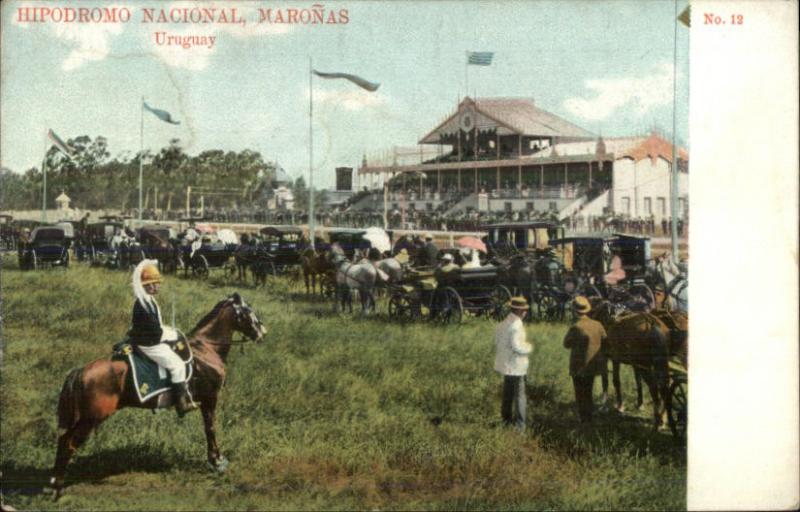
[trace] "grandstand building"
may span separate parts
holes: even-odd
[[[420,139],[417,150],[388,152],[377,158],[365,158],[358,172],[359,182],[377,191],[351,207],[355,209],[382,208],[385,197],[389,208],[419,209],[450,214],[460,211],[554,211],[561,219],[573,215],[594,216],[611,214],[639,218],[654,217],[657,222],[670,216],[672,146],[668,140],[654,133],[644,136],[603,138],[536,106],[531,98],[467,98],[458,103],[456,110]],[[685,216],[688,194],[688,153],[680,148],[676,153],[680,172],[678,192],[681,216]]]

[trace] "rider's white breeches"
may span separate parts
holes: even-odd
[[[165,344],[161,343],[154,346],[140,346],[138,347],[145,355],[164,368],[169,372],[172,383],[182,383],[186,380],[185,364],[175,352]]]

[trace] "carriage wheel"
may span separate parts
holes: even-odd
[[[400,293],[395,293],[390,299],[388,305],[388,314],[391,319],[404,323],[412,321],[418,318],[418,312],[407,295]]]
[[[209,275],[209,265],[207,259],[202,255],[196,255],[192,260],[192,271],[193,275],[198,277],[202,279],[207,279]]]
[[[444,323],[460,323],[463,316],[463,303],[457,291],[450,287],[446,287],[438,299],[442,301],[438,306],[438,318]]]
[[[331,299],[335,297],[336,293],[336,286],[334,277],[328,274],[324,274],[320,279],[321,292],[324,297]]]
[[[499,285],[494,288],[490,297],[490,301],[491,307],[490,312],[491,318],[497,321],[501,320],[507,316],[509,312],[509,303],[512,297],[508,288],[502,285]]]
[[[674,379],[670,386],[668,399],[669,403],[667,408],[668,414],[668,421],[670,429],[675,437],[682,440],[685,439],[688,421],[688,383],[682,378],[678,379]]]
[[[629,293],[633,299],[640,299],[647,304],[647,308],[648,310],[652,309],[656,307],[655,296],[652,290],[645,284],[638,284],[630,287]]]
[[[552,295],[544,294],[539,299],[536,306],[537,320],[542,321],[554,321],[558,319],[560,307],[557,300]]]

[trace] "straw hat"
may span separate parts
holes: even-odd
[[[529,306],[528,302],[526,298],[522,296],[516,296],[511,299],[509,303],[510,308],[520,310],[528,310]]]
[[[157,283],[161,283],[162,281],[161,275],[158,269],[155,265],[149,264],[142,269],[141,274],[141,283],[143,286],[148,284]]]
[[[588,313],[591,309],[591,305],[587,298],[583,296],[577,296],[573,301],[572,306],[575,312],[580,314],[584,314]]]

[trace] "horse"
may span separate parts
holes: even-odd
[[[370,310],[374,310],[375,306],[373,291],[381,273],[371,262],[353,263],[349,262],[343,250],[338,243],[334,243],[327,254],[328,261],[336,268],[337,304],[343,313],[346,306],[352,314],[352,290],[358,291],[363,315],[367,314]]]
[[[306,290],[306,294],[311,293],[313,296],[316,292],[316,286],[317,276],[321,276],[320,283],[320,293],[324,292],[321,278],[334,269],[324,251],[318,251],[313,248],[309,247],[301,253],[301,263]]]
[[[669,360],[673,349],[669,328],[656,315],[647,312],[631,313],[616,317],[613,306],[609,301],[603,300],[592,307],[590,316],[601,323],[606,329],[607,337],[602,346],[603,353],[613,364],[613,382],[616,393],[616,409],[623,411],[619,369],[621,364],[632,365],[635,373],[643,379],[647,385],[653,402],[654,429],[662,427],[665,413],[665,407],[669,401]]]
[[[665,252],[660,256],[655,258],[652,266],[648,269],[654,289],[658,291],[658,295],[662,295],[660,306],[673,311],[679,311],[685,314],[688,314],[688,279],[685,271],[677,264],[672,259],[669,252]]]
[[[59,398],[57,412],[59,435],[55,461],[50,482],[53,489],[53,498],[57,500],[63,490],[66,468],[73,455],[99,425],[120,409],[130,407],[154,409],[159,407],[159,400],[150,400],[141,404],[128,376],[130,369],[127,361],[99,359],[72,370],[65,379]],[[255,342],[259,342],[267,331],[252,309],[237,292],[213,306],[212,310],[202,318],[188,336],[189,344],[193,351],[192,374],[189,384],[195,400],[199,403],[204,423],[207,443],[207,458],[209,467],[220,472],[225,470],[228,463],[217,446],[214,422],[218,396],[226,377],[226,359],[232,345],[233,332],[240,332]]]

